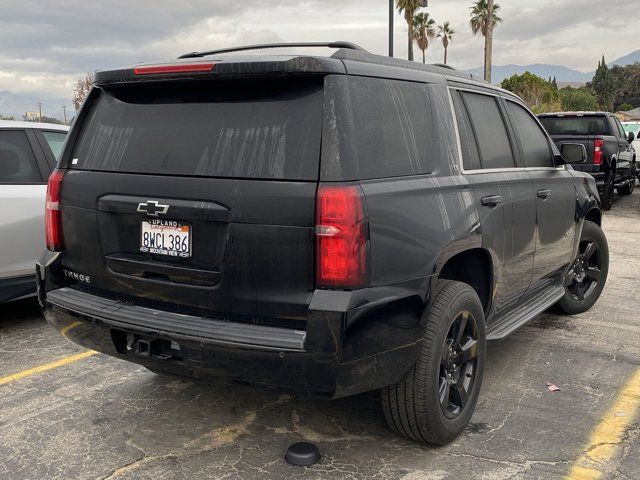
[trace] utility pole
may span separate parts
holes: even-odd
[[[393,57],[393,43],[394,21],[394,0],[389,0],[389,53],[389,57]]]
[[[42,103],[40,102],[38,103],[39,115],[39,122],[42,122]]]
[[[485,40],[485,57],[484,61],[485,67],[485,81],[491,84],[492,70],[492,51],[493,37],[494,1],[492,0],[488,0],[488,11],[487,13],[488,17],[487,32]]]
[[[62,105],[61,108],[62,106],[64,120],[64,124],[67,125],[66,107],[66,105]]]
[[[389,0],[389,37],[388,41],[389,47],[389,57],[393,57],[393,43],[394,21],[394,0]],[[421,0],[420,8],[424,8],[428,7],[428,0]]]

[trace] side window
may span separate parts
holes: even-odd
[[[59,159],[60,154],[66,137],[66,133],[60,132],[46,131],[42,131],[42,134],[46,140],[56,160]]]
[[[0,132],[0,184],[18,184],[41,183],[42,179],[32,150],[24,131],[5,130]]]
[[[482,168],[486,169],[501,168],[511,168],[515,166],[513,153],[505,124],[496,99],[492,96],[465,92],[460,92],[468,111],[476,136],[480,153]]]
[[[546,135],[530,113],[523,107],[511,101],[506,101],[507,111],[521,146],[525,164],[525,167],[553,167],[554,165],[549,143]]]
[[[426,85],[418,83],[361,77],[349,77],[349,95],[351,100],[354,131],[360,179],[367,179],[391,177],[429,173],[433,164],[430,157],[433,153],[430,148],[434,143],[432,108]]]
[[[463,162],[463,166],[465,170],[474,170],[481,169],[480,157],[476,140],[467,111],[462,102],[459,91],[451,91],[459,131],[462,154]]]

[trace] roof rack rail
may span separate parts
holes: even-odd
[[[338,49],[342,48],[356,50],[368,53],[365,49],[358,45],[350,42],[342,41],[335,41],[333,42],[309,42],[281,43],[261,44],[233,47],[222,49],[187,53],[178,57],[179,59],[190,58],[196,58],[205,56],[232,52],[263,49],[276,48],[299,47],[325,47]]]
[[[434,63],[431,65],[443,68],[445,68],[456,71],[458,70],[450,65],[442,63]]]

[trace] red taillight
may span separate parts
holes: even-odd
[[[604,141],[601,139],[596,139],[594,143],[594,147],[593,164],[596,165],[601,165],[603,160],[603,155],[602,148],[604,145]]]
[[[214,67],[214,63],[195,63],[173,64],[161,65],[141,66],[134,68],[134,74],[137,75],[164,74],[176,73],[205,72],[210,72]]]
[[[45,208],[45,226],[46,246],[48,250],[55,251],[63,250],[63,238],[61,212],[59,203],[61,188],[64,172],[60,170],[54,170],[50,176],[48,181]]]
[[[355,288],[365,285],[367,273],[366,225],[362,195],[358,186],[320,186],[317,195],[316,229],[317,247],[316,281],[318,287],[335,288]]]

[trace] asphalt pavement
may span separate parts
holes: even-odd
[[[620,198],[604,219],[604,229],[610,243],[611,261],[609,279],[602,297],[590,312],[572,317],[545,314],[490,350],[478,407],[466,432],[455,442],[441,449],[420,445],[396,436],[386,426],[376,392],[334,401],[311,400],[230,383],[201,384],[187,380],[160,377],[138,366],[89,352],[67,341],[45,323],[34,300],[0,305],[0,479],[191,479],[195,478],[290,479],[467,479],[640,478],[640,257],[640,188],[633,196]],[[290,467],[283,459],[286,446],[303,439],[317,444],[323,457],[311,468]],[[549,391],[549,382],[561,390]]]

